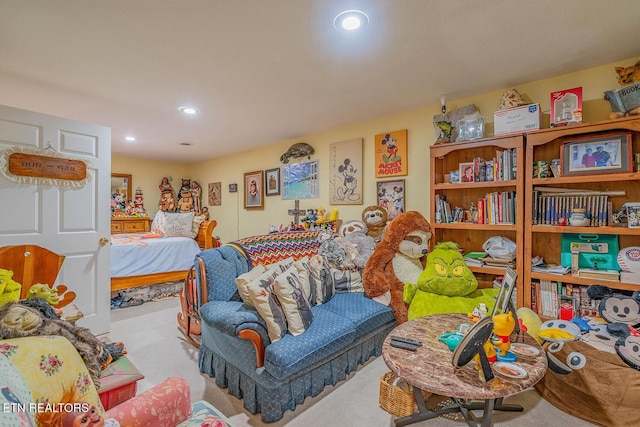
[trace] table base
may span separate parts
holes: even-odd
[[[451,398],[454,403],[436,411],[428,410],[420,389],[414,386],[413,390],[416,400],[418,408],[418,412],[408,416],[401,418],[395,420],[395,426],[399,427],[438,417],[445,414],[460,412],[469,426],[474,427],[479,426],[471,417],[470,411],[475,410],[483,410],[482,422],[481,427],[487,427],[491,426],[492,416],[494,410],[515,412],[522,412],[524,408],[519,405],[509,405],[503,403],[503,398],[492,399],[488,399],[484,401],[474,401],[466,402],[457,398]]]

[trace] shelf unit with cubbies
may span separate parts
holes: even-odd
[[[508,238],[516,243],[518,255],[522,253],[523,244],[524,202],[524,181],[521,175],[524,170],[524,138],[522,134],[515,134],[462,142],[437,144],[430,147],[430,181],[431,185],[430,198],[430,218],[434,243],[449,241],[457,243],[464,253],[482,251],[482,244],[492,236],[502,236]],[[498,224],[476,223],[470,221],[454,222],[436,222],[437,199],[445,197],[452,207],[458,206],[468,211],[472,203],[476,204],[489,192],[515,192],[514,221],[510,224]],[[478,182],[463,182],[451,183],[446,180],[451,171],[458,171],[460,163],[473,162],[476,157],[490,160],[496,157],[496,152],[514,149],[516,154],[514,167],[516,172],[516,179],[499,180]],[[478,280],[480,288],[491,287],[495,275],[504,275],[505,268],[483,266],[479,267],[470,267]],[[522,289],[523,265],[522,256],[517,256],[515,270],[518,274],[517,289]],[[516,290],[518,306],[523,306],[522,292]]]
[[[524,267],[524,306],[531,307],[531,281],[544,280],[587,286],[594,284],[604,284],[614,289],[630,291],[640,290],[640,285],[636,284],[579,277],[569,274],[559,275],[531,271],[532,256],[542,256],[547,264],[561,264],[561,247],[563,233],[614,235],[618,236],[620,248],[640,245],[640,228],[629,228],[625,226],[614,226],[607,221],[607,225],[584,227],[534,224],[534,212],[533,204],[534,188],[542,187],[622,193],[625,195],[610,196],[613,211],[620,209],[626,202],[640,202],[640,173],[633,170],[633,155],[628,159],[631,169],[623,172],[582,174],[543,178],[534,178],[534,162],[552,160],[560,157],[560,151],[567,138],[595,137],[612,132],[631,132],[631,153],[640,153],[640,116],[586,124],[533,131],[526,134],[525,179],[525,197],[527,201],[524,218],[524,251],[523,255]]]

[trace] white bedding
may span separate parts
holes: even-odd
[[[117,234],[111,235],[111,265],[110,269],[111,277],[124,277],[187,270],[193,265],[195,255],[201,251],[194,239],[183,237],[163,237],[159,234],[149,233]]]

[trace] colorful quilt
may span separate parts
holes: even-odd
[[[253,266],[260,264],[267,265],[284,259],[288,257],[292,257],[297,260],[306,256],[311,257],[317,253],[320,246],[318,238],[320,231],[294,231],[254,236],[241,239],[229,244],[238,249],[250,260]]]

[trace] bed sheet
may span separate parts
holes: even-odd
[[[110,273],[111,277],[124,277],[187,270],[193,265],[195,256],[200,252],[200,248],[194,239],[183,237],[164,237],[159,234],[148,232],[143,233],[115,234],[111,236],[111,252]]]

